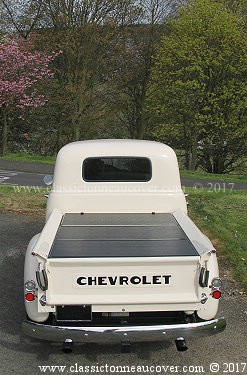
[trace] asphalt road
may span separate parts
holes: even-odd
[[[150,374],[162,374],[166,372],[159,366],[179,366],[176,373],[176,368],[167,370],[166,374],[194,374],[202,373],[207,375],[215,373],[220,374],[247,374],[247,364],[244,370],[244,365],[247,361],[247,301],[246,296],[240,294],[230,275],[228,267],[220,257],[220,267],[224,284],[224,295],[221,301],[218,316],[225,315],[228,325],[224,332],[213,337],[192,340],[187,342],[189,350],[182,353],[176,351],[174,343],[156,343],[134,344],[130,354],[121,354],[118,345],[76,345],[72,354],[63,354],[60,345],[31,339],[23,335],[21,329],[21,323],[25,316],[23,300],[23,270],[24,256],[27,245],[32,236],[40,231],[43,226],[43,218],[36,219],[18,214],[6,213],[0,213],[0,274],[1,290],[0,329],[0,375],[13,375],[42,374],[38,366],[66,366],[64,373],[68,374],[77,373],[90,373],[81,371],[74,366],[109,366],[108,371],[96,372],[96,367],[91,373],[103,374],[115,373],[134,374],[147,374],[147,366],[152,366]],[[136,371],[127,370],[123,372],[117,371],[116,366],[146,366]],[[57,370],[51,371],[46,370],[46,373],[62,373]],[[215,372],[209,370],[212,363],[217,363],[212,368]]]
[[[35,173],[22,172],[16,171],[0,170],[0,185],[26,186],[42,187],[46,186],[43,181],[45,174]]]

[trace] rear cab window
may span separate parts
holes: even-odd
[[[87,182],[146,182],[151,180],[152,174],[152,170],[151,163],[150,159],[143,157],[91,157],[85,159],[83,163],[82,170],[82,175],[83,179]]]

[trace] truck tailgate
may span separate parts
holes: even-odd
[[[188,309],[193,308],[194,304],[199,302],[198,291],[199,263],[200,257],[196,250],[174,218],[172,214],[66,214],[63,218],[52,247],[46,264],[49,283],[47,294],[47,303],[54,305],[72,304],[99,305],[122,305],[151,304],[188,304]]]
[[[108,304],[112,305],[141,304],[189,304],[199,302],[196,285],[198,284],[199,270],[197,257],[182,257],[178,260],[173,258],[157,258],[148,259],[144,258],[139,259],[133,258],[129,261],[123,258],[122,260],[110,258],[106,260],[102,258],[81,261],[81,259],[67,259],[67,261],[60,259],[50,259],[47,265],[49,280],[49,287],[47,293],[47,303],[52,305],[75,304],[104,305]]]

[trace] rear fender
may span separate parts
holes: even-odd
[[[29,243],[26,254],[25,258],[24,273],[24,282],[33,280],[36,284],[37,287],[36,292],[37,296],[38,294],[38,290],[39,288],[37,284],[36,277],[36,273],[35,273],[38,268],[38,261],[37,257],[32,255],[32,252],[40,236],[40,234],[38,234],[33,237]],[[29,318],[34,321],[39,323],[43,322],[47,320],[49,316],[49,312],[38,312],[38,298],[36,297],[34,301],[28,303],[25,299],[25,287],[24,289],[24,296],[25,306],[26,312]]]
[[[208,286],[203,288],[199,288],[201,293],[205,293],[208,298],[205,304],[203,305],[204,309],[197,311],[197,315],[202,319],[207,320],[213,319],[216,315],[218,310],[219,301],[218,299],[214,299],[211,294],[212,290],[210,286],[211,286],[212,279],[216,277],[219,277],[219,272],[217,259],[216,254],[215,252],[211,252],[210,255],[209,259],[205,262],[207,270],[209,271],[209,275]]]

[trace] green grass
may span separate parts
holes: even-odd
[[[243,287],[247,290],[247,232],[246,228],[247,220],[247,191],[239,191],[212,193],[205,191],[196,192],[190,189],[188,198],[189,204],[189,215],[197,224],[210,238],[213,242],[218,250],[220,255],[224,254],[224,257],[228,260],[232,267],[235,278],[239,281]]]
[[[18,153],[19,154],[12,153],[10,153],[0,157],[0,160],[7,160],[21,162],[38,163],[42,163],[54,165],[55,163],[56,157],[54,156],[38,156],[26,154]]]
[[[180,173],[182,177],[196,178],[203,179],[217,180],[221,181],[236,182],[247,182],[247,176],[245,175],[225,174],[214,174],[208,173],[201,171],[194,171],[180,170]]]
[[[32,189],[27,187],[9,186],[0,186],[0,211],[4,211],[17,212],[27,214],[34,216],[39,216],[44,214],[45,209],[47,200],[44,196],[47,192],[47,188],[39,189]]]
[[[247,220],[247,190],[239,191],[221,191],[217,193],[201,190],[197,192],[189,188],[185,191],[189,193],[188,200],[189,215],[203,232],[211,239],[218,251],[218,255],[227,259],[231,266],[234,276],[241,284],[241,286],[247,290],[247,232],[246,228]],[[44,215],[46,203],[44,195],[49,189],[34,189],[26,187],[22,187],[0,186],[0,210],[4,211],[19,212],[37,217]]]

